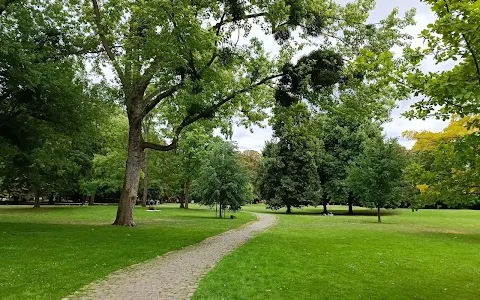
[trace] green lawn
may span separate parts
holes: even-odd
[[[201,282],[193,299],[436,299],[480,299],[480,211],[452,210],[422,210],[414,213],[409,210],[397,210],[392,214],[382,217],[383,224],[376,223],[375,212],[367,209],[357,209],[358,216],[335,215],[331,217],[313,214],[322,210],[309,208],[304,210],[294,210],[295,215],[285,215],[279,210],[279,225],[261,234],[220,262]],[[244,209],[253,211],[265,211],[264,205],[251,205]],[[346,211],[346,207],[330,207],[335,212]]]
[[[0,206],[0,251],[1,255],[0,272],[0,299],[59,299],[72,293],[84,285],[101,278],[118,269],[153,258],[164,253],[198,242],[208,237],[239,226],[254,219],[253,214],[237,214],[238,219],[214,219],[215,211],[200,209],[196,206],[188,210],[178,209],[178,204],[156,206],[161,212],[147,212],[141,208],[136,208],[135,215],[138,227],[128,228],[110,226],[115,216],[116,206],[70,207],[52,207],[36,209],[18,206]]]

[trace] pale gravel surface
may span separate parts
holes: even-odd
[[[191,298],[201,279],[211,269],[226,255],[253,237],[255,233],[263,231],[276,223],[277,217],[271,214],[254,213],[259,220],[236,229],[208,238],[197,244],[189,246],[179,250],[167,253],[153,260],[126,268],[115,272],[108,276],[105,280],[93,283],[65,299],[97,299],[101,300],[114,299],[166,299],[171,300]]]

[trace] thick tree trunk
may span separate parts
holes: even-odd
[[[142,203],[142,207],[146,207],[148,199],[148,159],[147,150],[145,150],[144,157],[145,157],[144,172],[143,191]]]
[[[323,201],[323,214],[328,214],[327,203],[326,201]]]
[[[348,214],[353,214],[353,205],[352,201],[349,201],[348,204],[349,209],[348,210]]]
[[[140,176],[141,167],[144,160],[144,152],[142,146],[142,135],[141,137],[142,129],[142,117],[135,117],[135,113],[129,112],[129,128],[128,151],[128,155],[126,165],[126,170],[123,187],[120,200],[118,207],[116,219],[113,225],[126,226],[136,226],[133,217],[134,208],[137,199]]]
[[[95,193],[91,193],[93,194],[91,195],[89,201],[89,205],[94,205],[95,201]]]
[[[36,187],[34,189],[34,207],[32,208],[40,208],[39,189],[40,188]]]
[[[379,208],[378,206],[377,210],[378,222],[381,223],[380,206]]]
[[[291,214],[292,213],[291,210],[291,205],[287,205],[287,209],[286,212],[287,214]]]

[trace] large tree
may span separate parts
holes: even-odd
[[[480,113],[479,97],[480,91],[480,33],[477,25],[480,21],[480,14],[477,1],[451,0],[421,0],[430,5],[432,11],[437,17],[436,21],[422,31],[421,37],[425,39],[426,48],[407,49],[406,54],[412,64],[411,72],[404,83],[410,86],[417,95],[422,95],[424,99],[414,104],[414,109],[408,116],[423,118],[432,115],[448,118],[454,115],[464,116]],[[422,72],[421,63],[428,58],[433,59],[436,64],[443,64],[448,69],[440,72]],[[449,63],[454,67],[448,67]]]
[[[358,45],[357,52],[348,54],[348,58],[362,56],[378,64],[392,65],[388,60],[375,60],[381,56],[376,46],[395,45],[402,36],[398,31],[411,22],[399,20],[394,12],[381,24],[366,24],[368,13],[374,6],[374,0],[358,0],[342,6],[326,0],[309,2],[295,0],[275,1],[186,1],[156,1],[152,2],[119,0],[99,2],[95,0],[78,5],[77,1],[65,1],[69,9],[66,14],[74,24],[81,24],[82,37],[96,37],[100,46],[86,49],[92,52],[101,49],[102,54],[97,61],[98,65],[108,62],[115,76],[115,82],[121,91],[129,121],[128,154],[125,181],[114,225],[134,226],[133,205],[137,197],[141,168],[144,157],[144,148],[166,151],[177,147],[180,135],[184,128],[195,122],[213,120],[211,124],[224,127],[225,131],[229,131],[232,117],[238,116],[243,124],[260,121],[267,116],[264,108],[271,106],[272,93],[270,87],[275,80],[289,73],[302,71],[304,76],[295,78],[301,81],[305,79],[314,81],[326,75],[326,70],[309,77],[314,70],[299,69],[293,70],[287,65],[295,54],[306,45],[314,45],[312,38],[320,37],[325,41],[330,41],[330,37],[339,37],[347,43]],[[171,130],[168,144],[159,144],[143,140],[141,132],[143,119],[155,106],[159,110],[161,120],[166,128]],[[240,35],[248,36],[252,27],[274,37],[281,47],[279,57],[272,57],[265,52],[263,43],[256,38],[239,42]],[[378,43],[381,37],[388,37],[389,43]],[[329,43],[322,43],[328,48]]]
[[[36,203],[35,208],[39,206],[39,197],[42,192],[50,193],[54,191],[79,192],[78,182],[91,166],[91,160],[96,147],[95,136],[95,124],[104,109],[100,94],[102,90],[88,84],[83,77],[83,68],[71,54],[81,54],[75,46],[78,42],[67,28],[63,30],[62,25],[68,22],[63,14],[58,14],[63,6],[56,2],[5,1],[0,8],[0,39],[2,43],[0,54],[0,136],[2,162],[0,173],[1,180],[6,189],[29,190],[35,194]]]
[[[274,135],[278,142],[272,145],[267,145],[263,154],[265,158],[261,181],[261,195],[267,202],[269,208],[276,209],[286,207],[287,213],[291,213],[291,208],[319,204],[322,191],[317,169],[317,155],[320,155],[321,149],[317,139],[309,127],[310,112],[303,102],[286,107],[280,106],[276,107],[273,126],[274,130]]]
[[[316,116],[313,128],[318,132],[318,138],[322,141],[324,148],[324,152],[319,156],[318,167],[319,176],[324,190],[324,195],[322,201],[324,208],[324,213],[328,213],[326,204],[330,202],[343,203],[348,203],[349,207],[349,213],[353,213],[353,206],[355,198],[352,189],[348,186],[347,178],[349,166],[359,157],[362,152],[364,143],[371,138],[378,138],[381,134],[381,129],[379,125],[367,119],[349,118],[343,114],[335,113],[331,113],[327,115],[320,115]]]

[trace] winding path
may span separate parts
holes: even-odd
[[[265,214],[255,213],[258,220],[239,228],[208,238],[197,244],[186,247],[180,250],[169,252],[150,261],[132,266],[115,272],[108,276],[105,280],[93,283],[65,299],[97,299],[101,300],[114,299],[166,299],[171,300],[182,299],[190,299],[193,295],[201,278],[219,262],[222,258],[253,237],[255,233],[263,231],[276,223],[277,217],[271,214]]]

